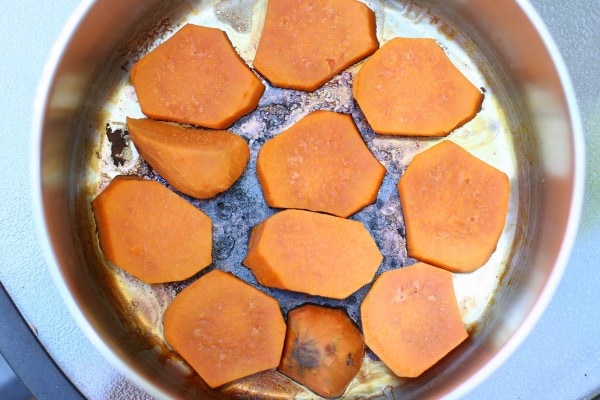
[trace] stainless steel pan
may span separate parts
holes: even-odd
[[[551,39],[529,4],[524,1],[465,0],[461,1],[367,1],[378,17],[378,37],[382,43],[394,36],[432,36],[442,45],[460,70],[485,91],[484,107],[475,119],[449,137],[510,176],[512,192],[507,223],[495,255],[483,268],[472,274],[455,276],[455,286],[463,318],[471,334],[470,339],[417,380],[396,379],[381,363],[367,356],[360,374],[347,391],[349,397],[397,398],[459,396],[480,382],[514,350],[538,319],[562,275],[578,223],[583,187],[583,139],[568,77]],[[103,0],[84,4],[85,12],[68,27],[67,40],[60,44],[52,71],[43,79],[35,122],[34,172],[39,179],[33,195],[44,237],[52,250],[49,261],[57,284],[76,320],[100,351],[143,389],[158,397],[205,398],[288,398],[310,398],[310,393],[271,370],[214,391],[209,389],[164,342],[161,323],[162,313],[174,295],[190,282],[146,286],[105,261],[98,245],[89,201],[117,174],[135,174],[161,180],[138,156],[126,133],[125,116],[142,116],[127,77],[131,64],[187,22],[224,28],[240,55],[251,65],[264,15],[266,0],[177,1]],[[262,143],[313,109],[328,109],[352,114],[371,150],[389,170],[376,204],[353,216],[369,226],[386,258],[379,272],[411,263],[405,253],[401,215],[394,184],[413,155],[434,142],[430,141],[375,136],[350,95],[351,78],[359,66],[353,66],[312,94],[268,88],[256,111],[238,121],[231,129],[246,138],[252,150],[251,162],[240,181],[227,192],[209,201],[188,200],[211,215],[215,224],[214,268],[230,271],[256,285],[253,276],[239,264],[246,250],[248,229],[273,212],[264,203],[254,172],[256,153]],[[342,302],[312,300],[345,307],[358,323],[358,305],[368,286]],[[307,299],[302,296],[261,288],[279,299],[284,312]]]

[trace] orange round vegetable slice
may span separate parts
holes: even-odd
[[[385,44],[366,61],[354,78],[353,93],[373,130],[381,134],[415,136],[443,136],[472,119],[479,112],[484,96],[452,63],[444,52],[433,39],[413,38],[395,38]]]
[[[142,112],[151,118],[193,124],[209,128],[224,129],[230,126],[239,118],[255,109],[264,90],[264,85],[237,54],[223,31],[218,29],[186,24],[170,38],[139,60],[132,68],[130,76],[141,106]]]
[[[212,197],[226,190],[241,176],[249,159],[250,152],[247,143],[239,136],[229,131],[217,130],[203,130],[183,127],[148,119],[137,119],[127,118],[127,122],[129,133],[137,149],[145,160],[164,178],[176,189],[191,196],[204,199]]]
[[[322,397],[329,398],[336,398],[342,396],[345,390],[360,369],[363,359],[365,344],[361,333],[343,310],[308,304],[292,310],[288,314],[286,337],[282,359],[277,371],[286,375]]]
[[[316,111],[308,115],[287,130],[265,143],[259,153],[257,161],[257,173],[266,202],[270,207],[285,208],[296,208],[324,212],[343,217],[347,217],[375,201],[380,186],[383,180],[386,170],[371,153],[362,139],[351,116],[327,111]]]
[[[375,29],[375,14],[364,4],[355,0],[316,0],[308,1],[286,0],[268,1],[267,11],[263,31],[253,63],[253,67],[275,86],[308,91],[313,91],[344,69],[373,53],[378,47]]]
[[[157,283],[183,280],[189,278],[212,262],[212,223],[209,217],[158,182],[145,180],[137,177],[120,176],[113,179],[109,185],[91,202],[98,229],[100,245],[108,260],[146,283]]]
[[[450,272],[423,263],[419,263],[411,266],[383,273],[375,282],[361,305],[361,316],[366,345],[399,377],[417,377],[431,367],[468,337],[459,312]]]
[[[507,175],[476,157],[453,142],[446,140],[416,155],[399,181],[398,187],[406,228],[406,238],[408,255],[422,261],[456,272],[472,272],[485,264],[495,250],[506,221],[510,191],[510,184]]]
[[[365,226],[360,222],[302,210],[286,210],[273,215],[252,229],[247,256],[242,263],[251,269],[258,281],[265,286],[339,299],[343,299],[371,281],[383,258],[376,244]]]
[[[230,274],[218,270],[214,270],[200,278],[177,295],[165,312],[163,319],[165,339],[191,366],[209,386],[214,388],[252,374],[277,367],[282,353],[286,327],[278,304],[276,300]]]

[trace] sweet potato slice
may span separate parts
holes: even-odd
[[[505,224],[507,214],[510,191],[510,184],[507,175],[476,157],[453,142],[446,140],[416,155],[399,181],[398,187],[406,228],[406,236],[408,255],[422,261],[456,272],[472,272],[485,264],[494,251]]]
[[[324,307],[312,304],[308,304],[292,310],[288,313],[286,337],[281,362],[277,370],[286,375],[322,397],[335,398],[342,396],[349,383],[355,377],[361,366],[365,347],[363,336],[358,329],[343,310]]]
[[[191,366],[209,386],[214,388],[252,374],[277,367],[282,353],[286,327],[277,301],[269,296],[230,274],[218,270],[214,270],[200,278],[178,294],[165,312],[163,319],[165,339]]]
[[[375,200],[386,171],[370,152],[361,137],[350,115],[326,111],[317,111],[308,115],[290,128],[264,144],[259,153],[257,161],[257,172],[264,196],[269,206],[280,208],[296,208],[329,213],[342,217],[346,217],[358,211]]]
[[[353,94],[374,131],[381,134],[415,136],[443,136],[472,119],[479,112],[484,96],[452,63],[444,52],[433,39],[395,38],[385,44],[366,62],[355,76],[353,86]]]
[[[127,122],[129,133],[137,149],[144,159],[164,178],[176,189],[191,196],[204,199],[212,197],[226,190],[241,176],[249,159],[249,149],[245,140],[232,132],[220,130],[201,130],[183,127],[148,119],[137,119],[127,118]]]
[[[100,245],[107,258],[116,265],[146,283],[155,283],[177,281],[189,278],[212,262],[212,223],[209,217],[156,181],[143,180],[137,177],[120,176],[113,179],[109,185],[91,202],[97,225]]]
[[[375,29],[375,14],[364,4],[355,0],[316,0],[310,1],[278,0],[268,2],[266,17],[261,37],[253,64],[256,69],[275,86],[308,91],[313,91],[344,69],[373,53],[378,47]]]
[[[383,258],[376,244],[365,226],[360,222],[302,210],[286,210],[273,215],[252,229],[248,253],[242,264],[251,269],[258,281],[265,286],[340,299],[344,298],[371,281]]]
[[[361,305],[361,316],[366,344],[397,376],[410,378],[419,376],[467,338],[468,334],[462,322],[454,291],[451,273],[424,263],[419,263],[411,266],[385,272],[375,282]]]
[[[233,124],[237,119],[255,109],[264,90],[264,85],[236,53],[224,32],[218,29],[187,24],[168,39],[138,61],[131,70],[130,77],[138,97],[142,112],[151,118],[193,124],[209,128],[224,129]]]

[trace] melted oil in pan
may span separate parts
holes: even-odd
[[[213,219],[213,265],[186,281],[161,285],[146,285],[114,266],[108,265],[123,301],[137,318],[140,330],[162,343],[162,314],[174,296],[191,282],[212,269],[228,271],[279,300],[283,313],[305,302],[344,308],[360,327],[359,306],[370,287],[365,286],[344,300],[335,300],[263,287],[258,285],[252,273],[241,264],[246,253],[250,229],[277,211],[266,206],[255,172],[257,153],[264,142],[280,133],[315,109],[351,114],[369,149],[388,170],[376,201],[350,218],[364,223],[371,233],[385,258],[376,274],[415,263],[406,254],[404,223],[396,185],[402,173],[415,154],[436,143],[442,139],[424,139],[378,136],[372,131],[352,97],[352,80],[361,63],[347,69],[313,93],[274,88],[265,81],[266,90],[256,110],[237,121],[230,129],[248,142],[251,152],[250,161],[243,175],[229,190],[211,199],[200,200],[178,193]],[[376,13],[378,38],[381,45],[394,37],[432,37],[443,47],[453,62],[471,82],[486,93],[482,109],[474,119],[450,134],[448,138],[507,174],[513,183],[507,222],[495,253],[486,265],[471,274],[454,274],[454,285],[463,321],[471,332],[484,317],[504,274],[515,238],[518,191],[514,147],[508,121],[500,105],[501,89],[493,80],[493,67],[478,53],[474,44],[465,36],[431,11],[409,2],[397,2],[387,6],[375,1],[367,0],[367,4]],[[142,160],[128,137],[125,121],[127,116],[137,118],[143,117],[133,88],[126,74],[102,112],[106,117],[98,132],[102,139],[93,164],[99,168],[90,172],[91,200],[117,175],[132,174],[159,181],[174,190]],[[188,16],[166,27],[161,25],[160,37],[140,54],[131,53],[123,65],[126,70],[140,57],[187,23],[216,27],[226,31],[236,50],[247,63],[251,64],[262,27],[266,6],[266,0],[225,1],[196,4],[191,2]],[[402,382],[369,352],[359,373],[348,389],[347,395],[360,396],[383,392],[387,386],[396,386]],[[233,385],[228,390],[243,390],[264,384],[264,375],[259,374]],[[192,372],[176,355],[171,359],[186,375]],[[294,398],[312,398],[311,393],[295,386]]]

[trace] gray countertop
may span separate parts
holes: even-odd
[[[53,43],[70,15],[77,6],[78,0],[45,1],[23,0],[3,8],[0,18],[2,55],[0,59],[3,130],[0,140],[0,162],[3,187],[0,193],[0,280],[42,345],[82,394],[91,399],[144,399],[148,397],[118,372],[99,354],[74,322],[54,287],[37,239],[30,199],[29,156],[31,120],[36,86]],[[469,395],[469,399],[569,399],[592,398],[600,393],[600,272],[598,268],[600,257],[600,193],[598,189],[600,150],[600,0],[532,0],[554,38],[570,72],[581,112],[587,149],[587,169],[585,202],[582,220],[573,252],[563,279],[554,298],[533,331],[507,362]],[[54,398],[51,391],[25,381],[38,399]],[[40,368],[33,363],[26,368]]]

